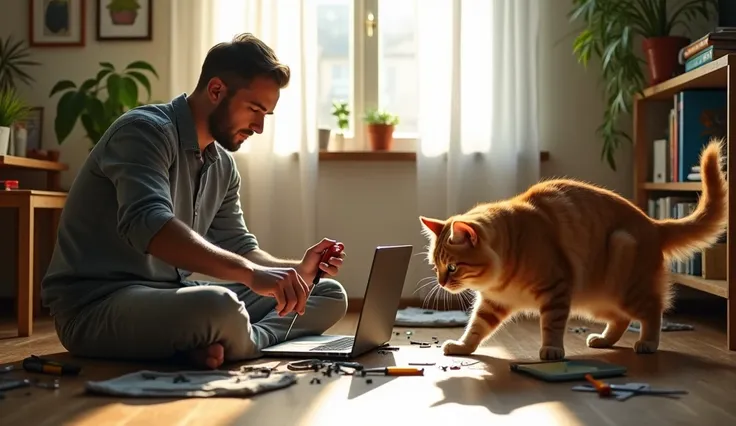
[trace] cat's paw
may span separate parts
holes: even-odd
[[[634,351],[638,354],[650,354],[655,353],[658,349],[659,342],[653,341],[644,341],[640,340],[634,343]]]
[[[564,358],[565,354],[564,348],[553,346],[542,346],[539,352],[539,356],[541,360],[549,361],[553,361],[560,360]]]
[[[474,352],[475,348],[469,346],[460,341],[448,340],[443,343],[442,348],[444,355],[469,355]]]
[[[614,345],[610,341],[605,338],[602,334],[592,333],[586,338],[586,343],[589,348],[600,348],[598,349],[606,348],[610,348]]]

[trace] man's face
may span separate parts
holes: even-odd
[[[278,86],[273,80],[263,77],[257,77],[251,81],[249,86],[233,91],[227,90],[226,95],[221,97],[208,119],[209,132],[216,141],[226,149],[232,152],[237,151],[245,140],[254,133],[262,134],[264,125],[265,116],[273,113],[279,98],[280,90]]]

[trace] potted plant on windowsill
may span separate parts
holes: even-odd
[[[372,109],[366,112],[364,119],[367,124],[367,128],[370,146],[373,151],[390,151],[393,145],[393,135],[395,127],[399,122],[398,116],[381,109]]]
[[[149,78],[143,71],[150,73],[158,79],[158,74],[152,65],[144,61],[136,61],[131,63],[121,72],[117,72],[112,63],[106,62],[100,62],[101,68],[95,76],[84,81],[79,87],[73,82],[69,80],[59,81],[52,89],[49,96],[53,97],[56,93],[63,93],[59,99],[57,106],[57,113],[54,124],[54,129],[60,146],[72,131],[78,120],[80,120],[93,147],[99,140],[112,123],[126,111],[132,108],[143,105],[139,100],[139,84],[148,92],[147,104],[151,97],[151,84]],[[103,92],[108,95],[103,98]]]
[[[334,134],[334,138],[335,150],[343,150],[345,142],[344,137],[344,132],[348,130],[350,112],[347,101],[333,101],[331,114],[335,117],[337,128],[337,130]]]
[[[587,67],[592,56],[600,58],[600,70],[607,107],[604,113],[603,122],[596,131],[603,139],[601,159],[605,159],[612,169],[616,170],[614,155],[623,138],[631,142],[630,136],[618,129],[618,120],[621,114],[631,111],[634,96],[648,85],[653,85],[666,80],[683,71],[678,59],[679,50],[689,44],[690,38],[676,35],[674,31],[679,24],[687,29],[689,22],[701,17],[709,20],[712,11],[717,10],[717,0],[572,0],[573,6],[570,16],[571,21],[582,20],[586,24],[573,41],[573,52],[583,66]],[[638,36],[646,59],[641,59],[633,49]],[[647,65],[648,76],[645,80],[642,62]]]
[[[137,17],[138,11],[140,7],[138,0],[113,0],[107,5],[112,23],[116,25],[133,25]]]
[[[11,127],[15,122],[26,118],[30,111],[29,106],[19,97],[14,89],[0,91],[0,155],[7,155],[10,141]]]

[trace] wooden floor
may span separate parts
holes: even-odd
[[[628,331],[617,350],[594,350],[584,347],[585,334],[568,333],[566,341],[570,358],[594,358],[625,365],[629,370],[628,377],[610,381],[648,382],[657,387],[680,388],[691,392],[678,400],[649,396],[637,396],[623,402],[600,399],[595,394],[572,392],[570,383],[548,384],[509,372],[509,360],[535,360],[538,352],[539,328],[535,321],[520,321],[506,327],[472,359],[443,356],[438,347],[422,348],[410,344],[404,329],[396,327],[393,344],[402,345],[399,351],[386,355],[372,353],[359,360],[367,366],[404,365],[411,363],[437,363],[426,367],[425,377],[374,378],[369,385],[365,378],[345,376],[320,377],[322,384],[309,384],[315,373],[305,373],[294,386],[250,399],[220,398],[168,400],[111,398],[85,395],[83,388],[85,380],[107,378],[144,368],[170,370],[170,366],[140,365],[74,359],[65,354],[54,334],[51,321],[41,321],[35,334],[29,338],[17,338],[11,324],[0,325],[0,365],[18,364],[24,357],[34,354],[75,361],[84,367],[78,378],[61,378],[59,390],[52,390],[34,387],[6,392],[0,403],[0,424],[15,425],[155,425],[321,425],[394,425],[413,420],[422,424],[446,424],[450,423],[507,425],[518,424],[553,425],[736,425],[736,354],[725,350],[723,324],[703,324],[685,319],[696,326],[696,331],[664,332],[661,351],[653,355],[635,355],[630,349],[637,335]],[[449,329],[413,329],[415,340],[458,338],[461,328]],[[334,328],[333,332],[351,332],[355,326],[355,316],[351,316]],[[3,375],[38,376],[20,371]],[[592,331],[601,330],[601,326],[577,323],[590,326]],[[440,369],[459,364],[459,369]],[[259,363],[274,361],[262,358]]]

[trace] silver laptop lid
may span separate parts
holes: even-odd
[[[363,305],[357,327],[352,354],[360,354],[373,349],[390,340],[413,249],[412,245],[398,245],[396,246],[380,246],[376,248],[365,292]]]

